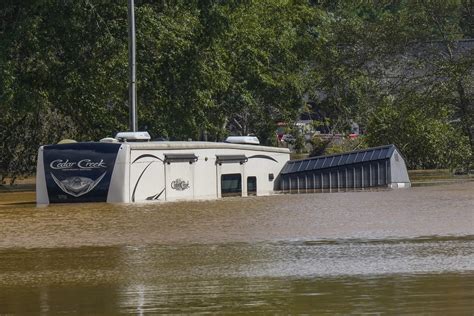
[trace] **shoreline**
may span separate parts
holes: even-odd
[[[35,185],[34,183],[32,184],[16,184],[12,186],[8,185],[0,185],[0,194],[4,193],[21,192],[34,192],[35,190]]]
[[[474,175],[454,175],[446,169],[430,169],[428,170],[410,170],[408,171],[412,187],[428,186],[435,185],[441,185],[474,181]],[[0,184],[0,194],[18,192],[35,192],[36,181],[36,177],[34,176],[17,180],[15,185],[4,184]]]

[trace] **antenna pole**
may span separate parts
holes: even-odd
[[[134,4],[134,0],[128,0],[128,19],[129,51],[129,108],[130,130],[136,133],[137,129],[136,100],[136,65],[135,61],[136,57],[136,48],[135,25]]]

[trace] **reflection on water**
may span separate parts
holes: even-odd
[[[275,312],[279,311],[306,312],[326,311],[331,313],[362,312],[450,312],[468,312],[474,309],[474,258],[473,237],[427,237],[422,239],[376,240],[343,240],[263,243],[249,244],[244,243],[193,245],[160,245],[141,247],[90,247],[49,249],[7,250],[0,252],[0,309],[1,313],[26,312],[124,312],[128,313],[157,312],[163,313],[184,312]]]
[[[1,206],[0,213],[0,314],[20,313],[135,314],[208,312],[213,313],[357,313],[415,313],[470,314],[474,308],[474,231],[473,204],[474,183],[468,184],[376,192],[294,195],[203,202],[129,205],[88,204],[78,205],[58,205],[38,209],[30,205]]]
[[[377,277],[345,277],[297,279],[264,278],[252,279],[235,279],[181,282],[162,284],[114,286],[110,285],[101,285],[95,286],[79,285],[72,287],[50,286],[31,288],[3,288],[0,294],[2,313],[43,313],[108,314],[127,313],[134,314],[181,313],[280,313],[333,314],[362,313],[415,314],[470,315],[474,307],[473,296],[474,277],[468,275],[458,274],[441,275],[429,274],[427,275],[400,275]]]

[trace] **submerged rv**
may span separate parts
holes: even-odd
[[[105,139],[101,142],[68,143],[42,146],[39,150],[37,169],[37,204],[87,202],[133,202],[214,199],[227,196],[271,195],[277,190],[277,178],[289,158],[289,150],[285,148],[278,148],[238,143],[188,142],[158,142],[140,141],[139,137],[134,137],[136,133],[119,133],[115,139]]]
[[[278,193],[299,193],[322,192],[326,189],[356,189],[374,187],[387,187],[391,188],[410,187],[410,182],[404,160],[394,145],[389,145],[343,154],[290,161],[289,149],[256,145],[255,138],[231,138],[229,142],[222,143],[202,142],[150,142],[148,133],[137,132],[120,133],[114,138],[107,138],[97,142],[70,143],[42,146],[39,150],[37,166],[36,195],[38,204],[91,202],[130,203],[135,202],[213,199],[229,196],[260,196]]]

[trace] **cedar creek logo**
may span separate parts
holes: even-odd
[[[171,182],[171,188],[178,191],[183,191],[189,188],[190,187],[189,182],[190,181],[185,181],[179,178]]]
[[[61,159],[57,159],[59,160],[55,160],[50,163],[50,167],[51,169],[60,170],[67,170],[90,169],[96,169],[105,168],[107,167],[102,158],[100,161],[93,161],[90,159],[83,159],[77,162],[69,161],[69,159],[68,159],[64,161]]]

